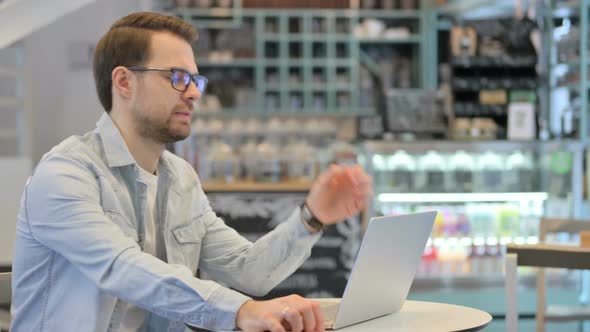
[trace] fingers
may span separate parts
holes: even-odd
[[[320,305],[320,304],[316,302],[312,302],[312,309],[315,321],[317,323],[315,331],[324,332],[324,320]]]
[[[296,295],[292,295],[284,298],[281,304],[285,306],[281,311],[281,314],[284,325],[288,325],[291,331],[298,332],[310,332],[323,331],[323,320],[318,303],[309,300]]]
[[[291,308],[287,306],[282,310],[281,314],[283,319],[290,325],[291,329],[291,331],[295,332],[299,332],[303,331],[304,325],[304,319],[298,310],[292,309]]]
[[[303,320],[304,325],[305,329],[306,332],[312,332],[316,331],[316,323],[315,316],[313,310],[312,305],[306,305],[306,306],[300,309],[300,313]]]
[[[265,320],[267,324],[266,325],[266,330],[273,332],[286,332],[285,328],[284,328],[279,320],[271,316],[269,316],[268,319]]]

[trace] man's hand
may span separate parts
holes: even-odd
[[[326,172],[322,173],[314,183],[306,200],[307,205],[313,214],[322,224],[327,225],[334,224],[358,213],[366,207],[369,198],[372,194],[372,179],[359,165],[349,166],[332,165]]]
[[[237,327],[246,332],[260,332],[264,331],[279,332],[291,331],[298,332],[324,332],[323,319],[319,303],[309,300],[297,295],[291,295],[267,301],[258,301],[250,300],[244,303],[237,313],[236,322]]]

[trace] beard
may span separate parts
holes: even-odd
[[[164,119],[159,119],[153,116],[149,116],[158,112],[151,112],[145,113],[141,111],[136,112],[136,130],[139,135],[157,142],[165,144],[172,143],[186,139],[190,134],[190,124],[172,124],[173,119],[171,115]],[[175,114],[173,110],[171,114]]]

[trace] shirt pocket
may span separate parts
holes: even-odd
[[[195,275],[200,255],[202,239],[202,233],[198,226],[196,221],[191,221],[191,222],[180,225],[171,230],[174,240],[174,245],[179,253],[182,255],[183,262]]]

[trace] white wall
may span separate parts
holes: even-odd
[[[115,20],[131,12],[140,10],[145,0],[98,0],[91,4],[70,14],[32,34],[24,41],[26,56],[26,71],[31,72],[32,81],[27,96],[32,104],[31,121],[31,136],[32,163],[27,159],[0,159],[0,174],[2,174],[2,186],[0,186],[0,265],[9,264],[11,260],[19,202],[26,178],[30,175],[31,169],[46,152],[65,138],[71,135],[84,133],[93,129],[98,118],[103,112],[96,95],[93,78],[90,58],[87,66],[72,68],[69,48],[72,44],[93,47]]]
[[[77,50],[75,58],[79,60],[85,46],[89,48],[94,46],[115,20],[129,13],[140,10],[143,4],[142,0],[98,0],[93,3],[60,19],[56,22],[32,34],[26,41],[27,52],[31,61],[33,80],[31,89],[32,105],[32,155],[34,164],[51,148],[70,135],[82,134],[93,129],[98,118],[103,112],[96,95],[92,73],[91,60],[86,67],[72,68],[72,46]]]
[[[0,266],[10,265],[12,261],[13,251],[14,235],[21,194],[23,190],[25,182],[29,175],[31,170],[30,160],[27,158],[14,158],[0,157],[0,173],[3,177],[2,185],[0,187]]]

